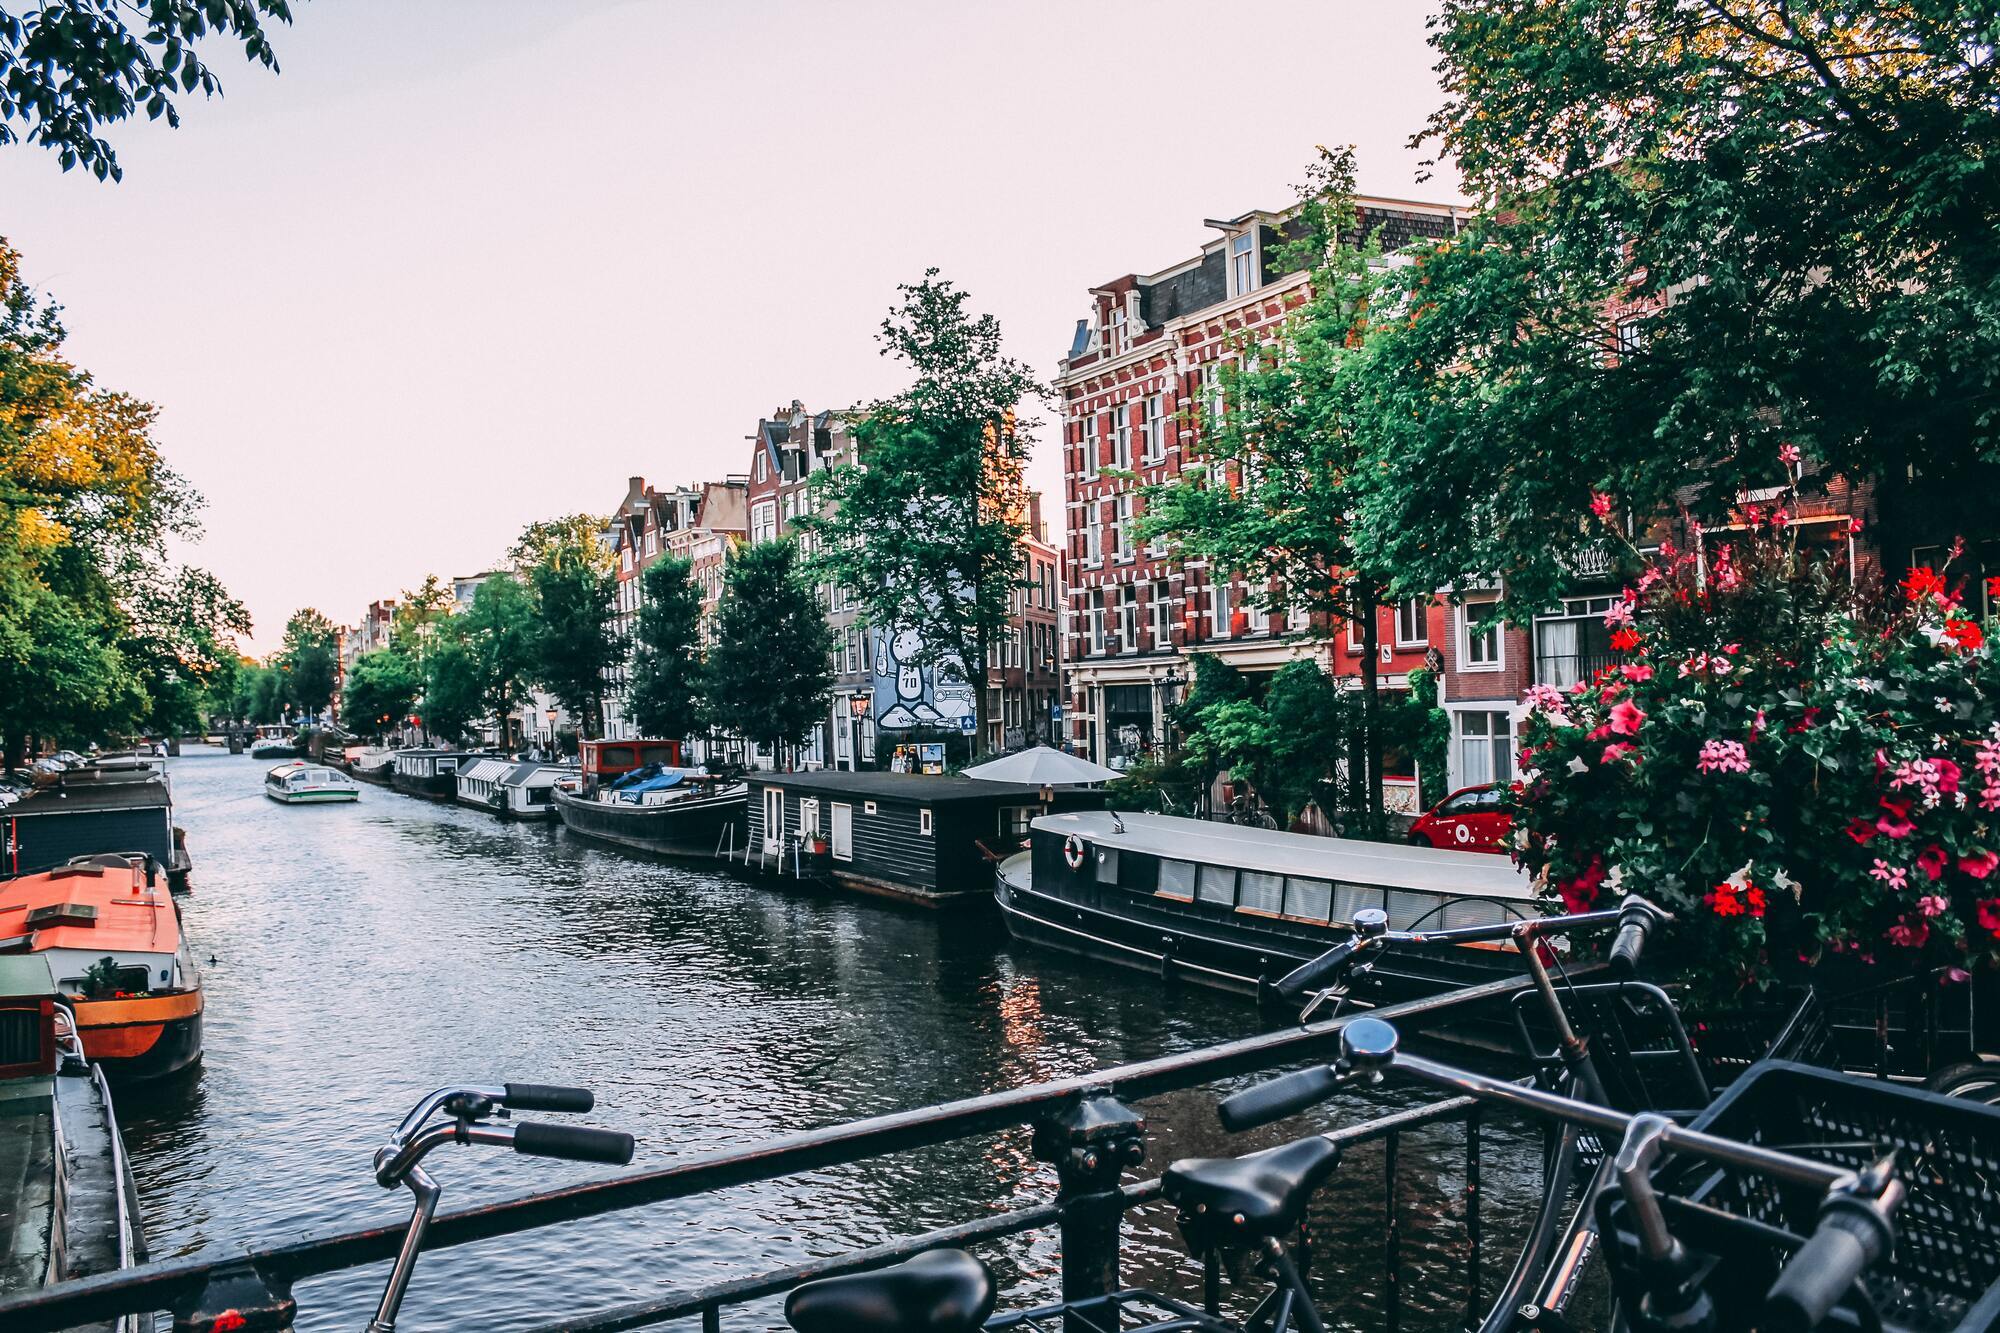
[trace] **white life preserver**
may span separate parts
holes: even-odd
[[[1084,862],[1085,849],[1082,840],[1077,835],[1067,835],[1064,841],[1063,853],[1066,864],[1073,870],[1080,870]]]

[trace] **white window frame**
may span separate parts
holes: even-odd
[[[1233,612],[1231,605],[1231,585],[1229,580],[1219,579],[1211,584],[1211,615],[1214,636],[1226,638],[1231,636],[1231,619]]]
[[[1128,584],[1121,587],[1119,606],[1119,634],[1123,651],[1130,653],[1138,651],[1138,608],[1136,586]]]
[[[1453,710],[1452,738],[1456,785],[1463,786],[1510,782],[1514,776],[1515,721],[1511,710],[1504,707],[1494,708],[1469,707]],[[1469,746],[1483,747],[1491,764],[1491,772],[1477,772],[1466,759]],[[1476,735],[1468,733],[1466,722],[1473,717],[1481,717],[1483,730]],[[1502,730],[1494,731],[1495,719]]]
[[[853,829],[852,824],[853,808],[850,802],[832,802],[829,809],[829,848],[832,859],[847,862],[853,861]],[[840,817],[843,812],[847,818],[846,848],[843,852],[839,835]]]
[[[1136,557],[1131,538],[1131,526],[1133,518],[1133,497],[1128,491],[1116,496],[1113,503],[1114,520],[1112,524],[1114,557],[1121,563],[1129,563]]]
[[[1148,464],[1156,464],[1164,461],[1165,455],[1163,396],[1156,393],[1147,396],[1143,402],[1141,428],[1143,461]]]
[[[1084,480],[1095,480],[1100,474],[1098,449],[1104,433],[1102,419],[1105,414],[1100,412],[1087,415],[1081,422],[1083,451],[1080,475]]]
[[[1114,466],[1120,470],[1130,471],[1133,463],[1132,449],[1131,406],[1130,402],[1119,405],[1113,414],[1112,430]]]
[[[1151,623],[1155,651],[1165,650],[1171,643],[1171,600],[1166,581],[1160,581],[1152,585],[1153,594],[1150,601]]]
[[[934,816],[931,808],[925,807],[919,809],[919,835],[927,837],[934,835]]]
[[[1411,597],[1396,604],[1394,640],[1398,648],[1422,647],[1427,643],[1427,612],[1430,599],[1423,597]],[[1415,635],[1406,637],[1404,618],[1406,613],[1414,614]]]
[[[1232,296],[1242,296],[1254,291],[1261,285],[1258,273],[1258,241],[1256,231],[1252,228],[1230,236],[1227,243],[1229,282]]]
[[[1088,501],[1085,508],[1085,563],[1087,567],[1101,567],[1104,559],[1103,530],[1100,507],[1095,501]]]
[[[1481,618],[1490,615],[1497,599],[1488,597],[1461,603],[1457,609],[1459,669],[1464,672],[1498,672],[1504,670],[1506,650],[1504,626],[1496,620],[1486,632],[1492,635],[1493,651],[1490,661],[1476,660],[1473,653],[1473,627]]]
[[[1088,592],[1087,599],[1090,651],[1100,655],[1105,650],[1105,619],[1104,592],[1102,588],[1095,588]]]

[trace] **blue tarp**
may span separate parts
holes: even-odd
[[[640,804],[647,793],[663,791],[679,785],[687,775],[679,770],[665,769],[657,765],[651,765],[626,775],[611,786],[618,799]]]

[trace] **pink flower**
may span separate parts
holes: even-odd
[[[1627,663],[1620,668],[1621,673],[1628,681],[1637,682],[1649,681],[1654,676],[1654,669],[1651,665],[1642,663]]]
[[[1625,755],[1636,751],[1637,747],[1629,743],[1619,742],[1605,747],[1600,761],[1605,764],[1614,763]]]
[[[1789,511],[1781,507],[1772,512],[1770,519],[1773,528],[1783,529],[1790,525],[1791,518]]]
[[[1800,451],[1796,445],[1786,441],[1779,446],[1777,453],[1778,460],[1782,463],[1788,465],[1796,465],[1800,460]]]
[[[1888,928],[1884,936],[1892,943],[1900,947],[1911,948],[1921,947],[1928,939],[1929,925],[1920,920],[1912,925],[1906,922],[1900,922]]]
[[[1748,773],[1750,768],[1745,747],[1740,741],[1712,739],[1704,742],[1697,760],[1696,769],[1701,772],[1720,773]]]
[[[1601,519],[1606,519],[1611,515],[1613,504],[1612,498],[1606,493],[1599,491],[1593,491],[1590,500],[1590,506],[1592,513]]]
[[[1637,736],[1645,718],[1645,713],[1629,700],[1623,700],[1612,707],[1608,716],[1612,733],[1624,736]]]
[[[1889,889],[1899,891],[1907,887],[1906,871],[1901,867],[1893,867],[1880,858],[1875,858],[1869,875],[1883,882]]]
[[[1530,710],[1550,714],[1553,720],[1567,722],[1567,699],[1563,692],[1555,687],[1543,684],[1538,684],[1529,687],[1523,694],[1523,701]]]
[[[1925,874],[1928,880],[1935,882],[1941,877],[1950,861],[1942,847],[1932,844],[1919,853],[1917,860],[1918,866]]]
[[[1908,817],[1910,805],[1909,801],[1900,801],[1883,798],[1880,804],[1885,813],[1877,817],[1876,826],[1879,832],[1892,839],[1899,839],[1909,836],[1915,829],[1915,825]]]
[[[1961,984],[1970,980],[1970,973],[1963,968],[1951,967],[1942,971],[1940,984]]]
[[[1977,852],[1961,855],[1958,861],[1959,869],[1969,877],[1980,880],[1986,880],[2000,864],[2000,855],[1990,850],[1981,849]]]
[[[1926,895],[1918,899],[1917,906],[1922,915],[1926,917],[1934,917],[1942,915],[1948,910],[1948,903],[1944,898],[1936,895]]]

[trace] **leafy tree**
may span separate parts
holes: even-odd
[[[296,612],[288,619],[276,665],[284,675],[287,699],[306,713],[317,715],[329,706],[338,677],[339,653],[339,630],[323,613],[309,607]]]
[[[509,553],[536,600],[537,628],[532,641],[535,682],[589,728],[587,735],[602,734],[604,673],[619,662],[624,650],[613,624],[614,575],[611,555],[601,538],[604,520],[580,514],[531,524]]]
[[[527,698],[535,664],[536,619],[534,601],[527,587],[512,575],[501,573],[487,578],[480,586],[469,609],[456,626],[472,652],[473,679],[481,701],[480,717],[490,719],[504,746],[509,741],[509,717],[513,709]]]
[[[1374,553],[1424,590],[1505,571],[1512,611],[1541,610],[1562,587],[1567,560],[1603,540],[1584,520],[1596,495],[1640,516],[1685,504],[1711,519],[1797,449],[1810,486],[1836,474],[1879,479],[1884,520],[1906,534],[1992,531],[1989,500],[2000,471],[2000,193],[1988,146],[2000,138],[2000,19],[1991,5],[1655,0],[1523,5],[1510,0],[1444,0],[1432,36],[1446,98],[1426,137],[1459,168],[1480,212],[1468,228],[1397,275],[1398,297],[1370,340],[1367,495],[1360,508]]]
[[[474,723],[483,715],[487,699],[480,686],[480,649],[458,625],[437,637],[425,664],[421,714],[425,730],[437,738],[454,744],[464,740]]]
[[[391,645],[404,653],[421,670],[439,626],[453,611],[455,604],[454,592],[434,574],[428,574],[418,589],[402,591],[391,629]]]
[[[859,590],[872,624],[916,629],[921,643],[916,661],[972,678],[976,714],[975,753],[985,745],[988,730],[985,664],[1009,624],[1012,593],[1021,586],[1028,425],[1016,414],[1023,398],[1040,390],[1026,366],[1002,354],[998,320],[967,311],[968,295],[930,269],[919,283],[902,285],[902,304],[885,319],[878,334],[883,353],[904,361],[915,375],[907,390],[871,405],[853,430],[862,462],[837,466],[815,479],[827,516],[810,515],[799,525],[819,542],[814,574]]]
[[[150,702],[142,723],[146,730],[163,735],[178,735],[199,725],[203,702],[216,682],[233,680],[240,658],[233,635],[251,631],[251,620],[243,604],[233,597],[211,573],[185,566],[166,578],[149,569],[127,570],[129,628],[120,649],[140,679]]]
[[[232,714],[253,724],[261,725],[279,722],[284,711],[285,687],[282,673],[269,661],[246,665],[238,675],[236,695],[232,702]]]
[[[832,682],[830,659],[833,641],[813,588],[800,571],[795,547],[788,540],[751,545],[731,564],[716,618],[716,640],[710,650],[706,668],[709,715],[718,726],[772,749],[775,758],[784,745],[799,743],[825,714]]]
[[[357,734],[378,737],[412,712],[423,683],[415,668],[402,653],[391,647],[360,654],[355,660],[344,683],[341,704],[341,721],[347,729]]]
[[[99,179],[123,179],[114,151],[99,132],[101,125],[126,120],[143,107],[148,117],[180,125],[175,99],[198,89],[207,97],[220,94],[220,84],[199,51],[203,41],[223,34],[242,44],[246,58],[276,72],[278,67],[266,33],[270,23],[291,23],[289,0],[149,0],[144,7],[115,0],[47,0],[29,9],[11,4],[0,10],[0,146],[15,142],[21,133],[10,122],[26,126],[25,138],[56,151],[65,172],[80,163]]]
[[[643,735],[672,739],[686,738],[700,729],[704,684],[699,639],[702,594],[692,581],[690,561],[669,557],[655,561],[642,575],[644,596],[636,628],[632,675],[631,705],[634,720]]]
[[[1239,358],[1219,370],[1224,410],[1204,417],[1192,457],[1176,481],[1146,489],[1141,536],[1162,536],[1185,554],[1207,557],[1216,572],[1240,571],[1254,601],[1315,626],[1351,623],[1359,630],[1363,716],[1356,756],[1370,827],[1382,828],[1380,700],[1376,674],[1378,609],[1388,574],[1355,529],[1355,489],[1362,449],[1356,419],[1358,350],[1376,284],[1377,245],[1358,235],[1359,215],[1354,202],[1352,150],[1324,150],[1309,172],[1292,225],[1289,257],[1310,268],[1310,294],[1269,334],[1241,342]]]

